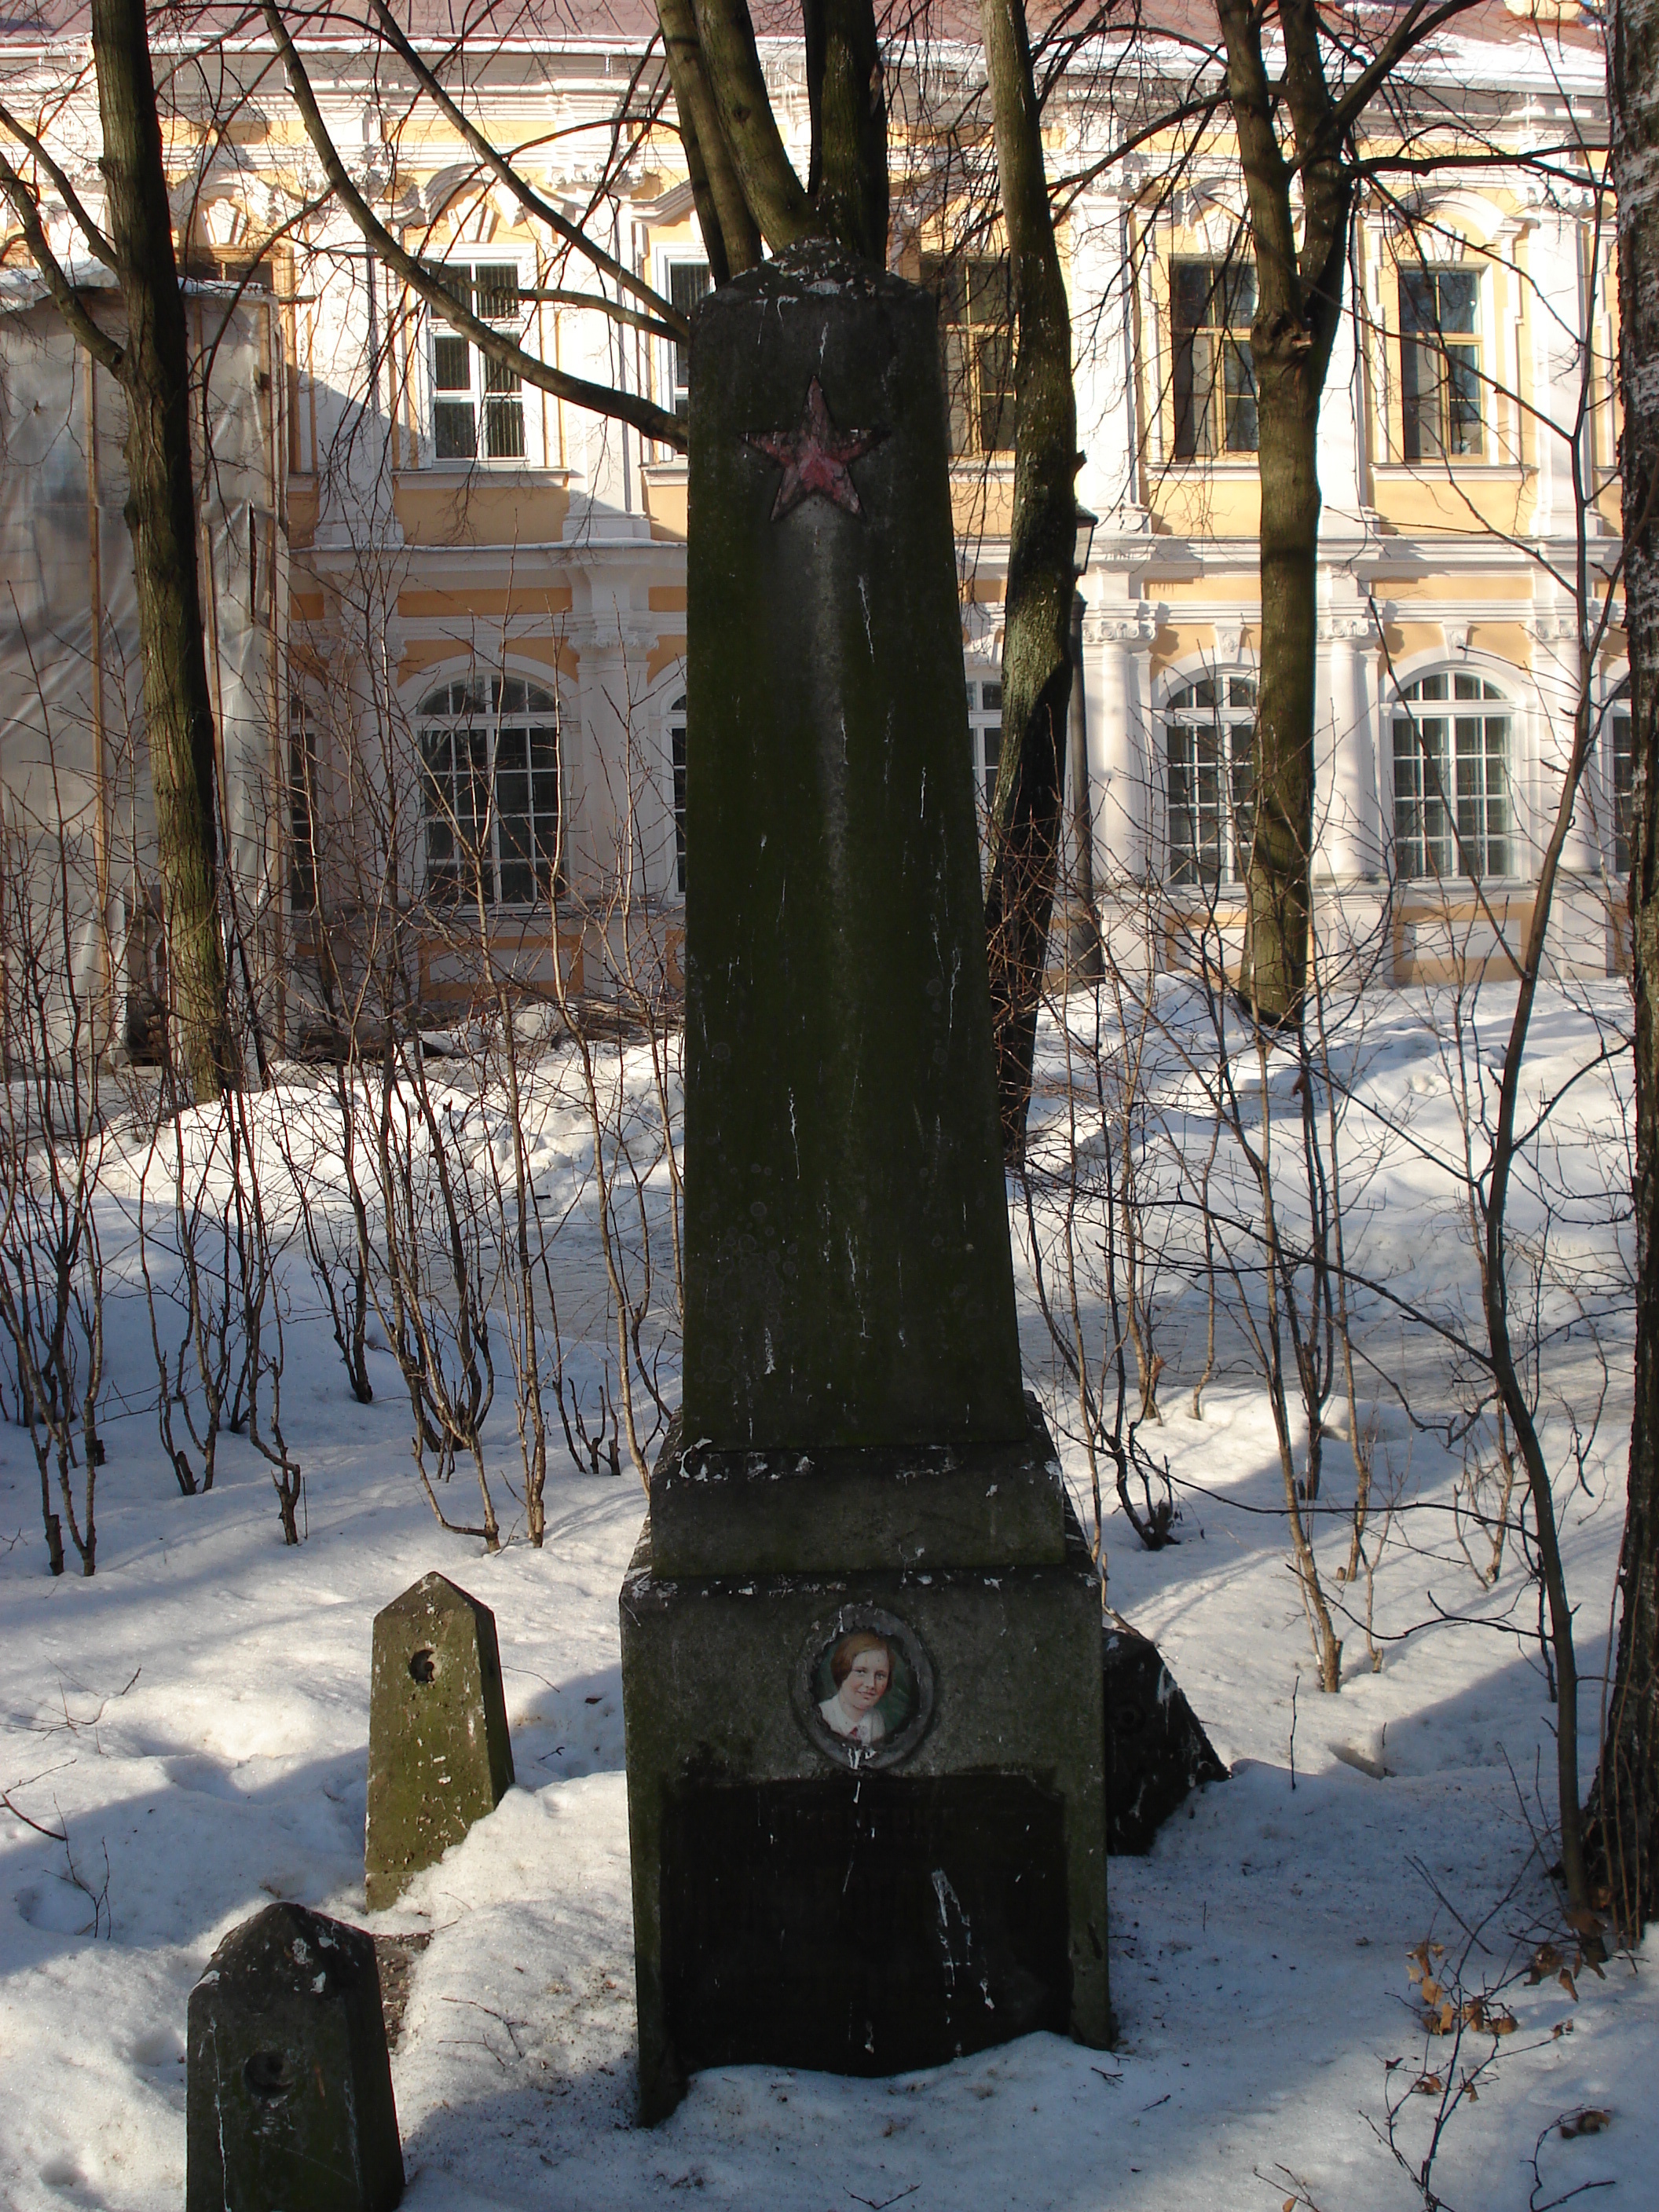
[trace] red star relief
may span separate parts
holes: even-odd
[[[864,511],[847,465],[867,453],[889,434],[882,429],[836,431],[817,375],[809,385],[801,425],[798,430],[746,434],[747,442],[769,456],[783,471],[769,519],[775,522],[814,495],[824,497],[849,514],[860,516]]]

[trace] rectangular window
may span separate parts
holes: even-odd
[[[686,888],[686,847],[685,827],[686,775],[686,731],[685,699],[683,695],[671,706],[669,726],[670,760],[675,860],[675,890],[683,896]]]
[[[1403,457],[1409,461],[1481,455],[1484,450],[1478,325],[1479,271],[1419,269],[1400,271]]]
[[[1006,258],[922,257],[921,282],[939,300],[942,365],[947,402],[950,450],[953,456],[988,455],[1012,451],[1016,439],[1012,378],[1012,313],[1008,264]]]
[[[1508,774],[1509,718],[1506,713],[1468,712],[1469,706],[1501,697],[1493,686],[1473,675],[1426,677],[1402,694],[1407,710],[1395,718],[1393,731],[1395,862],[1401,878],[1508,877],[1512,872],[1512,814]],[[1417,702],[1462,705],[1467,711],[1452,714],[1413,711]]]
[[[432,317],[434,452],[437,460],[522,460],[526,451],[521,381],[517,371],[489,357],[434,310]],[[518,270],[514,264],[448,264],[437,271],[447,292],[480,320],[503,326],[504,334],[518,338],[521,312]]]
[[[668,293],[673,307],[687,316],[711,289],[712,276],[707,263],[686,261],[671,264],[668,270]],[[690,348],[678,342],[672,349],[672,410],[683,417],[689,410]]]
[[[295,915],[310,914],[317,905],[316,843],[318,753],[315,720],[304,699],[295,691],[290,693],[289,746],[289,882],[291,907]]]
[[[1259,444],[1257,405],[1249,330],[1256,311],[1256,274],[1249,264],[1176,261],[1171,270],[1175,454],[1184,459],[1256,452]]]
[[[976,793],[984,815],[988,818],[993,807],[1000,761],[1002,733],[1002,686],[1000,681],[974,679],[966,683],[967,700]]]
[[[1626,874],[1631,869],[1633,821],[1633,763],[1632,721],[1627,701],[1616,707],[1611,717],[1612,771],[1611,784],[1615,872]]]

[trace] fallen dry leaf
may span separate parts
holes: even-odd
[[[1579,2136],[1595,2135],[1603,2132],[1610,2124],[1612,2114],[1608,2108],[1585,2108],[1564,2118],[1559,2124],[1559,2131],[1563,2139],[1571,2140]]]

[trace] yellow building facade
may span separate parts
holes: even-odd
[[[268,41],[257,32],[166,55],[167,145],[182,255],[204,315],[240,286],[271,300],[272,357],[257,395],[276,457],[267,512],[250,500],[245,535],[270,586],[269,724],[236,751],[269,771],[242,861],[274,917],[287,1028],[337,1023],[353,962],[318,983],[320,940],[345,941],[380,909],[420,915],[419,1000],[460,1009],[499,971],[529,991],[675,987],[685,868],[679,816],[696,741],[684,726],[685,466],[667,446],[504,374],[398,279],[327,192]],[[1356,217],[1346,316],[1322,413],[1317,883],[1325,937],[1381,982],[1433,982],[1497,960],[1523,920],[1576,715],[1595,718],[1597,749],[1570,836],[1556,957],[1592,974],[1619,966],[1629,748],[1621,637],[1606,601],[1618,545],[1610,206],[1598,184],[1604,61],[1589,30],[1488,9],[1414,64],[1376,149],[1409,149],[1412,167],[1376,172]],[[1081,52],[1048,104],[1048,142],[1073,309],[1083,505],[1096,520],[1085,573],[1068,896],[1089,902],[1118,957],[1179,969],[1230,962],[1237,950],[1259,631],[1251,268],[1237,162],[1224,132],[1154,131],[1112,159],[1158,94],[1191,83],[1189,51],[1138,48],[1133,109],[1103,89],[1112,52]],[[392,58],[341,33],[297,40],[333,138],[378,219],[476,312],[574,378],[683,404],[685,349],[629,318],[614,285],[530,216]],[[894,264],[939,290],[957,472],[968,733],[974,772],[988,790],[1000,743],[1000,651],[1012,489],[1006,295],[971,46],[906,56],[894,76]],[[477,123],[566,218],[683,310],[708,282],[684,159],[647,46],[655,21],[629,1],[580,36],[529,14],[457,64],[436,27],[421,44]],[[66,172],[96,205],[95,118],[84,40],[25,30],[0,37],[8,105],[45,118]],[[805,173],[808,116],[800,52],[762,42],[785,139]],[[73,226],[46,186],[48,236],[71,254]],[[21,283],[27,252],[13,234],[3,260]]]

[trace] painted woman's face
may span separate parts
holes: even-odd
[[[840,1694],[844,1706],[861,1716],[871,1711],[885,1696],[890,1679],[890,1660],[885,1649],[865,1649],[855,1656]]]

